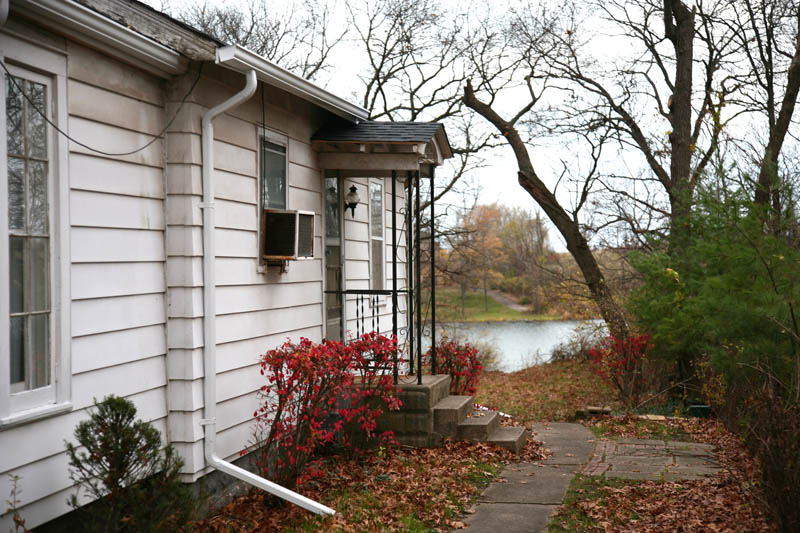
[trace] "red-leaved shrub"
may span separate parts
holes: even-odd
[[[478,350],[469,343],[462,344],[455,340],[444,338],[437,343],[436,349],[437,369],[437,374],[449,374],[451,378],[450,395],[471,395],[475,394],[479,376],[483,368]],[[429,366],[431,362],[431,349],[425,355],[425,361]]]
[[[391,373],[393,359],[397,349],[395,340],[370,332],[348,343],[325,340],[320,345],[302,337],[298,344],[289,341],[261,356],[261,373],[268,381],[260,390],[260,407],[254,414],[256,421],[253,441],[259,450],[254,454],[257,468],[280,484],[292,488],[309,478],[321,475],[312,460],[323,445],[336,444],[352,448],[377,439],[390,443],[395,442],[392,432],[375,435],[376,420],[384,411],[399,409],[400,402],[396,395]],[[359,432],[358,439],[351,435]]]
[[[646,381],[643,374],[644,363],[647,352],[652,346],[650,336],[642,335],[620,339],[613,336],[609,336],[602,340],[599,346],[592,348],[589,353],[590,359],[594,373],[616,388],[621,402],[629,408],[636,407],[642,394],[646,388]]]

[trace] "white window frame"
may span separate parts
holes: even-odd
[[[0,132],[4,133],[0,145],[0,206],[5,206],[0,212],[0,287],[4,287],[0,294],[0,429],[66,411],[72,409],[71,398],[70,276],[68,140],[48,125],[48,195],[50,250],[50,325],[51,385],[37,389],[12,394],[10,384],[10,332],[8,215],[6,114],[5,95],[6,73],[2,71],[3,88],[0,92]],[[13,74],[36,81],[46,80],[48,87],[49,118],[66,130],[67,123],[67,84],[66,55],[49,48],[43,48],[6,34],[0,34],[0,59]]]
[[[371,290],[384,290],[386,286],[386,215],[385,184],[383,178],[372,178],[368,180],[367,187],[368,225],[369,267],[369,285]],[[380,186],[381,194],[381,236],[377,237],[373,236],[372,217],[372,188],[373,184]],[[381,249],[381,263],[382,261],[380,287],[373,287],[373,264],[374,260],[372,250],[373,240],[379,239],[382,244]],[[382,294],[378,299],[380,305],[386,304],[386,296]]]
[[[263,191],[262,160],[263,140],[285,147],[285,174],[286,180],[284,209],[290,209],[289,200],[289,194],[290,178],[289,173],[290,149],[288,136],[276,131],[261,127],[258,133],[257,158],[257,204],[258,208],[257,251],[257,271],[264,274],[267,270],[266,263],[262,256],[262,237],[261,232],[263,211],[267,207],[263,205]]]

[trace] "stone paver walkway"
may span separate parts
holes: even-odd
[[[597,444],[593,457],[584,470],[584,474],[636,480],[659,480],[672,481],[688,479],[701,479],[712,475],[720,470],[711,445],[685,442],[657,440],[621,439],[617,440],[601,440]]]
[[[479,498],[477,503],[464,520],[471,533],[491,533],[544,532],[554,511],[562,502],[572,478],[576,473],[636,480],[667,480],[698,479],[712,475],[720,470],[711,445],[672,441],[628,439],[611,440],[601,439],[596,444],[592,432],[583,425],[566,423],[535,424],[533,438],[544,442],[545,447],[552,451],[553,455],[539,464],[523,463],[509,464]]]
[[[592,454],[595,440],[592,434],[584,425],[564,423],[534,425],[534,439],[543,441],[545,446],[553,452],[553,456],[537,464],[523,463],[509,464],[495,481],[484,491],[473,510],[464,520],[470,532],[508,533],[545,531],[552,513],[562,502],[572,477],[583,468]]]

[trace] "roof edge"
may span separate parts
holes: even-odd
[[[70,38],[111,49],[123,59],[163,78],[184,73],[188,65],[188,61],[178,53],[142,34],[125,27],[93,10],[70,0],[15,0],[11,5],[11,10],[20,16],[27,18],[37,14],[37,21],[58,29],[62,32],[68,29]]]
[[[216,49],[216,63],[236,71],[244,73],[255,70],[259,79],[263,81],[309,101],[347,120],[356,124],[369,118],[369,112],[363,108],[331,93],[310,81],[287,70],[249,50],[239,45],[230,45]]]

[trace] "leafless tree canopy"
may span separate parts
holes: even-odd
[[[794,110],[800,90],[800,14],[793,0],[597,0],[565,3],[509,1],[500,9],[490,2],[445,3],[422,0],[298,0],[280,14],[253,0],[241,11],[200,2],[176,16],[226,42],[239,43],[304,76],[321,79],[323,73],[334,73],[341,61],[358,61],[353,93],[374,119],[445,121],[457,159],[437,180],[437,200],[458,187],[465,177],[482,175],[486,151],[505,144],[513,151],[519,170],[519,181],[563,237],[594,297],[606,300],[604,316],[624,328],[624,321],[596,263],[589,242],[648,248],[654,235],[667,239],[671,251],[680,251],[686,237],[683,220],[692,210],[696,186],[709,176],[724,176],[752,193],[756,201],[780,212],[789,200],[781,195],[780,183],[793,172],[788,164],[798,147]]]
[[[234,5],[205,2],[192,4],[174,14],[178,19],[228,44],[238,44],[312,81],[323,71],[331,68],[329,57],[333,49],[342,43],[347,31],[341,28],[337,30],[331,20],[331,6],[324,0],[299,0],[290,4],[284,9],[274,10],[265,2],[257,0],[248,0],[243,8]]]

